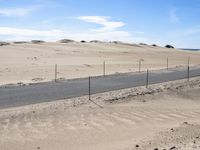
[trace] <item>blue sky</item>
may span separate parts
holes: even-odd
[[[121,41],[138,43],[142,42],[150,44],[154,43],[162,46],[166,44],[171,44],[177,47],[192,48],[200,48],[200,21],[199,17],[200,13],[200,0],[122,0],[44,0],[0,0],[0,40],[24,40],[39,39],[51,41],[66,38],[78,40],[92,40],[94,39],[108,41],[117,40]]]

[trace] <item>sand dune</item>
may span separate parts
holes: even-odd
[[[156,87],[165,87],[166,90],[161,91],[150,94],[143,94],[136,96],[112,101],[107,99],[95,101],[103,107],[103,109],[92,103],[87,103],[83,105],[78,105],[75,107],[69,106],[67,101],[55,102],[48,104],[40,104],[18,108],[13,108],[1,110],[0,121],[0,147],[4,150],[25,150],[29,149],[58,150],[65,150],[63,149],[76,150],[129,150],[136,149],[151,150],[156,148],[161,149],[169,149],[174,147],[178,147],[183,150],[190,150],[195,149],[194,146],[198,149],[198,139],[196,139],[196,143],[191,144],[196,137],[200,135],[199,131],[200,99],[199,100],[200,95],[199,80],[192,80],[190,85],[186,82],[184,83],[172,82],[166,85],[157,85],[150,87],[153,89]],[[99,100],[101,95],[97,94]],[[141,91],[146,89],[141,87]],[[139,145],[139,149],[135,147]]]
[[[178,148],[183,150],[198,149],[198,141],[199,132],[192,131],[199,131],[200,100],[199,102],[200,92],[200,78],[194,78],[189,83],[184,80],[155,85],[151,85],[147,90],[145,87],[133,88],[92,95],[92,98],[98,105],[88,101],[88,97],[86,96],[69,100],[64,100],[48,103],[5,109],[0,110],[0,149],[5,150],[25,150],[29,149],[56,150],[126,150],[141,149],[145,150],[152,149],[176,149]],[[79,43],[75,42],[65,43],[42,43],[36,44],[23,42],[2,46],[0,46],[0,84],[35,82],[49,81],[54,79],[54,65],[58,63],[58,78],[64,79],[85,77],[91,75],[102,75],[103,71],[103,61],[106,61],[106,74],[138,71],[138,59],[144,59],[142,66],[142,70],[151,69],[161,69],[166,68],[166,58],[169,57],[169,67],[183,66],[187,64],[188,55],[191,57],[191,65],[198,65],[200,57],[199,52],[193,52],[142,45],[119,43],[100,43],[96,42],[88,43]],[[183,133],[187,131],[188,134]]]
[[[58,64],[58,78],[67,78],[65,79],[83,77],[101,75],[103,74],[103,61],[106,61],[106,74],[110,74],[122,72],[129,72],[138,71],[138,59],[144,59],[144,62],[142,62],[142,70],[151,69],[157,69],[166,68],[166,60],[169,56],[169,67],[171,67],[187,65],[187,60],[189,55],[191,58],[191,65],[195,65],[199,64],[200,57],[199,52],[195,52],[183,51],[174,49],[170,49],[145,45],[141,45],[120,43],[117,44],[113,43],[79,43],[75,42],[67,43],[38,43],[40,44],[26,43],[23,42],[19,44],[12,44],[4,46],[0,46],[0,84],[6,84],[22,82],[26,83],[29,82],[37,82],[50,81],[54,79],[54,68],[55,64]]]

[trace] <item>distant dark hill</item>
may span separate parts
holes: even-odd
[[[196,49],[186,48],[179,48],[180,50],[193,51],[200,51],[200,49]]]

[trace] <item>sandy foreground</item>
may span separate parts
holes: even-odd
[[[111,43],[80,43],[76,42],[72,43],[59,43],[53,42],[51,43],[45,43],[35,44],[29,43],[17,44],[13,44],[4,46],[0,46],[0,85],[7,84],[14,84],[22,82],[25,83],[39,82],[50,81],[54,79],[55,73],[55,64],[59,65],[58,66],[58,78],[63,79],[76,78],[101,75],[103,74],[103,62],[106,61],[106,74],[111,74],[125,72],[133,72],[138,71],[138,59],[144,59],[141,70],[152,69],[161,69],[166,68],[167,56],[169,59],[169,67],[183,66],[187,65],[187,60],[189,55],[191,58],[191,65],[195,65],[199,64],[200,56],[200,52],[192,52],[180,50],[163,48],[144,45],[129,44],[117,43],[119,44]]]
[[[0,150],[33,150],[37,149],[46,150],[120,150],[156,150],[156,148],[160,150],[174,150],[178,149],[183,150],[187,150],[200,149],[200,78],[193,78],[189,83],[185,80],[154,85],[151,86],[147,89],[144,87],[133,88],[92,95],[93,102],[88,101],[88,97],[81,97],[72,99],[53,102],[0,110]]]

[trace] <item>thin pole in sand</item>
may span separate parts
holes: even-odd
[[[169,60],[167,56],[167,71],[169,68]]]
[[[106,64],[104,60],[103,65],[103,75],[105,78],[106,72]]]
[[[139,74],[141,71],[141,60],[139,60]]]
[[[188,57],[188,61],[187,74],[188,82],[190,79],[190,57]]]
[[[148,88],[149,82],[149,70],[147,69],[146,84],[146,88]]]
[[[145,60],[143,59],[139,59],[139,74],[141,71],[141,63]]]
[[[55,82],[57,82],[57,64],[55,64]]]
[[[89,98],[90,102],[91,100],[91,77],[89,76],[88,80],[89,78],[89,90],[88,88],[89,92],[88,90]]]
[[[89,76],[88,80],[89,78],[89,87],[88,91],[89,97],[89,101],[90,101],[101,108],[102,108],[104,107],[100,105],[93,101],[92,102],[91,95],[91,77]]]

